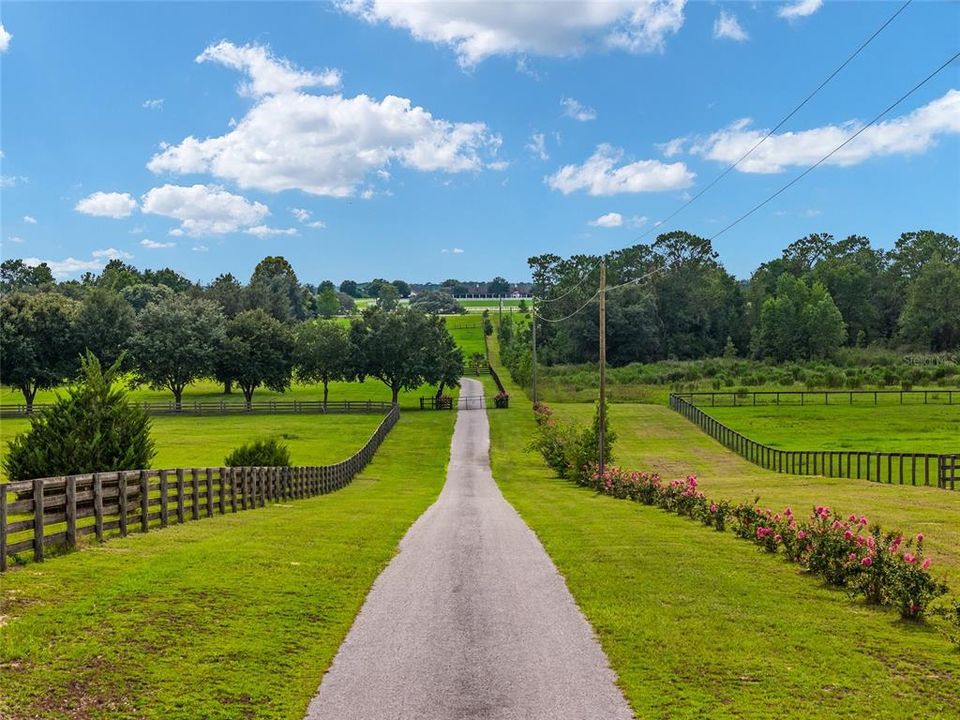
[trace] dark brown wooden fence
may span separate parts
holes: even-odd
[[[143,532],[206,517],[262,507],[269,503],[294,500],[331,492],[347,485],[368,463],[399,418],[399,407],[390,405],[389,412],[363,447],[351,457],[335,465],[284,467],[219,467],[116,471],[40,479],[0,484],[0,571],[6,570],[9,555],[32,550],[35,561],[43,561],[45,547],[57,545],[75,547],[79,537],[92,534],[101,541],[110,535],[124,536],[133,531]]]
[[[835,404],[858,405],[926,405],[930,404],[949,405],[960,404],[960,390],[948,389],[926,389],[924,390],[843,390],[821,391],[710,391],[674,393],[679,397],[684,399],[694,405],[717,407],[729,406],[733,407],[767,405],[828,405]]]
[[[718,421],[680,395],[671,394],[669,400],[670,407],[691,421],[711,437],[751,462],[769,470],[791,474],[863,479],[878,482],[918,485],[936,485],[941,488],[955,490],[960,479],[960,454],[892,453],[861,451],[806,451],[782,450],[755,441]]]
[[[138,407],[153,415],[202,415],[316,413],[323,414],[384,414],[390,411],[392,404],[388,401],[357,400],[337,401],[278,401],[274,400],[253,402],[248,405],[241,401],[222,401],[196,401],[182,404],[178,407],[173,401],[145,402],[130,402],[132,406]],[[29,417],[26,404],[2,404],[0,408],[0,417]],[[34,413],[50,406],[46,404],[35,403],[32,407]]]

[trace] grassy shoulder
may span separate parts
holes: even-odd
[[[151,464],[157,468],[220,466],[228,453],[242,444],[269,437],[277,437],[290,447],[292,463],[303,465],[333,464],[349,457],[366,442],[383,418],[379,415],[334,415],[305,414],[301,415],[286,415],[174,417],[160,416],[151,418],[151,434],[157,448],[157,454]],[[29,419],[14,418],[0,420],[0,460],[7,453],[7,441],[29,428]]]
[[[433,502],[443,485],[454,413],[410,413],[403,416],[366,470],[347,488],[331,495],[210,519],[131,537],[5,574],[0,595],[0,716],[13,720],[24,718],[282,718],[299,720],[374,581],[391,558],[408,526]]]
[[[803,450],[858,450],[879,452],[938,453],[960,452],[960,405],[909,405],[878,408],[867,405],[838,405],[827,406],[760,406],[703,408],[714,418],[753,439],[782,449]]]
[[[532,414],[524,402],[508,410],[490,410],[492,472],[504,494],[538,536],[562,574],[582,611],[595,629],[637,717],[832,717],[857,714],[868,717],[946,717],[960,712],[956,681],[960,668],[960,656],[932,626],[904,622],[894,613],[849,601],[843,593],[829,589],[777,557],[761,554],[753,545],[654,508],[602,496],[551,476],[537,456],[524,449],[534,430]],[[615,416],[614,425],[623,438],[627,433]],[[672,440],[682,453],[683,439]]]

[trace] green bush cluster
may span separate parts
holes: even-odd
[[[582,481],[599,464],[599,447],[600,416],[598,407],[590,426],[584,427],[571,423],[561,421],[553,416],[552,410],[544,403],[535,403],[534,412],[537,425],[537,433],[531,445],[531,449],[539,452],[549,467],[555,471],[559,477]],[[605,463],[613,461],[612,448],[617,436],[609,428],[609,417],[605,418],[604,451]]]
[[[242,445],[234,450],[225,458],[224,462],[227,467],[286,467],[291,465],[291,461],[289,447],[275,438],[266,438]]]

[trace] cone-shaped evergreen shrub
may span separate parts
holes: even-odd
[[[31,428],[10,441],[8,453],[3,462],[4,471],[10,481],[96,472],[147,468],[156,451],[150,436],[150,421],[146,413],[128,402],[125,389],[115,382],[121,360],[104,371],[95,355],[88,352],[81,360],[81,370],[78,383],[69,389],[66,396],[58,396],[56,401],[31,419]]]

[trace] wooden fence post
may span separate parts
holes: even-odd
[[[160,470],[160,515],[161,513],[160,522],[161,528],[167,528],[169,519],[168,498],[169,491],[168,482],[168,470]]]
[[[7,566],[7,496],[6,492],[0,492],[0,572],[7,571]]]
[[[34,519],[34,560],[42,563],[44,554],[44,485],[42,479],[35,479],[33,483]]]
[[[96,538],[99,542],[103,542],[103,488],[102,477],[100,473],[95,473],[93,477],[94,508],[95,528],[95,534]]]
[[[213,488],[212,469],[208,467],[205,470],[205,478],[207,498],[207,517],[213,517],[213,512],[214,499],[213,494]]]
[[[183,468],[179,468],[176,470],[177,520],[179,524],[184,523],[184,501],[184,472]]]
[[[149,482],[146,470],[140,470],[140,497],[141,519],[141,532],[146,533],[149,528]]]
[[[68,546],[72,548],[76,548],[77,536],[77,531],[76,522],[77,518],[76,497],[76,476],[70,476],[66,478],[65,497],[66,507],[65,505],[67,527],[66,532]]]
[[[222,466],[219,470],[220,485],[219,504],[219,511],[221,515],[226,514],[227,475],[225,469]]]
[[[198,520],[200,516],[199,507],[200,496],[199,487],[199,474],[197,468],[191,468],[191,494],[192,498],[191,513],[193,520]]]
[[[127,535],[128,505],[126,478],[126,471],[117,471],[117,477],[118,499],[119,527],[120,534],[122,538]]]

